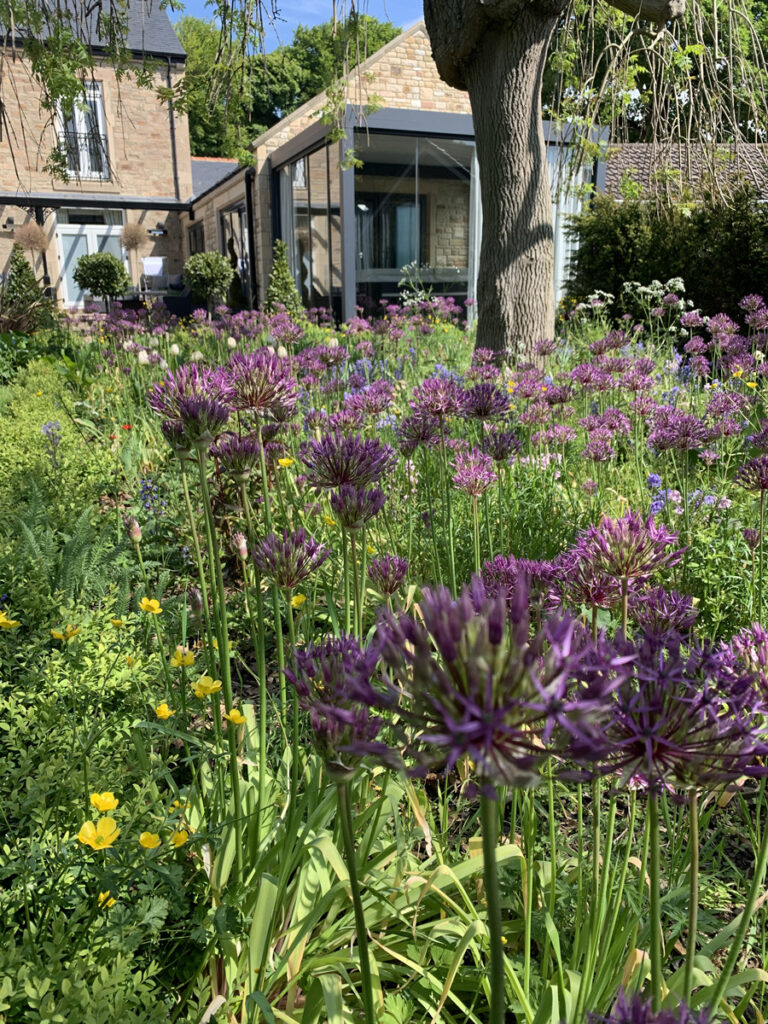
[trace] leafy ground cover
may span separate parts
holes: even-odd
[[[743,299],[739,322],[688,308],[681,281],[635,289],[643,317],[610,325],[601,296],[573,309],[557,342],[541,341],[535,364],[499,368],[491,352],[475,351],[461,311],[442,299],[389,308],[335,330],[316,310],[305,320],[219,310],[179,324],[160,309],[84,314],[62,329],[18,345],[2,390],[0,684],[2,796],[0,1020],[21,1021],[455,1022],[724,1019],[761,1022],[765,1011],[766,675],[764,519],[768,474],[765,350],[768,310],[758,296]]]

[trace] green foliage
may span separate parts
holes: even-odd
[[[234,276],[234,270],[225,256],[217,252],[194,253],[186,262],[184,268],[185,279],[193,294],[206,301],[210,305],[215,298],[223,299],[226,295]]]
[[[53,310],[51,302],[45,296],[37,281],[33,270],[19,244],[14,242],[11,254],[7,279],[0,293],[0,330],[5,334],[12,332],[23,334],[31,333],[53,323]],[[12,343],[0,346],[0,375],[3,371],[2,348],[13,347]],[[19,365],[17,361],[12,359],[12,364]]]
[[[400,30],[392,24],[354,11],[334,28],[332,21],[312,27],[297,26],[291,43],[264,54],[259,54],[235,61],[221,60],[221,35],[215,24],[187,15],[175,27],[187,53],[185,76],[179,100],[189,116],[192,155],[220,156],[241,159],[249,158],[248,142],[302,104],[338,81],[355,65],[397,36]]]
[[[124,294],[132,284],[122,261],[112,253],[100,252],[82,256],[78,261],[73,275],[75,282],[81,290],[108,301]]]
[[[279,306],[284,307],[292,316],[302,317],[304,312],[302,303],[292,274],[288,263],[287,248],[285,241],[278,239],[274,241],[273,254],[273,261],[266,294],[265,308],[267,312],[272,313],[276,312]]]
[[[706,195],[701,201],[689,204],[656,204],[629,197],[621,201],[605,195],[596,196],[584,211],[572,219],[571,232],[579,248],[572,260],[567,294],[578,300],[600,288],[618,296],[614,310],[618,314],[629,312],[637,316],[638,310],[622,293],[622,283],[629,280],[665,280],[678,275],[684,279],[692,303],[709,316],[722,311],[737,317],[739,300],[748,293],[763,293],[768,275],[768,210],[746,184],[726,203],[715,194]]]

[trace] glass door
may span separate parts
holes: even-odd
[[[78,260],[83,256],[101,252],[108,252],[121,259],[130,273],[129,264],[121,242],[123,215],[120,210],[74,210],[62,209],[57,213],[56,235],[60,274],[61,297],[66,306],[83,306],[84,295],[75,282],[74,275]]]

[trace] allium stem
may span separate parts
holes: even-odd
[[[479,575],[481,571],[480,537],[478,504],[478,500],[476,495],[472,495],[473,522],[474,557],[475,563],[475,572]]]
[[[215,667],[216,661],[210,615],[207,582],[194,512],[192,504],[184,461],[180,460],[181,474],[186,508],[195,557],[203,609],[203,619],[206,642],[206,662],[209,674],[215,675],[216,671]]]
[[[505,974],[500,893],[496,857],[498,815],[496,801],[485,795],[481,795],[481,818],[485,889],[490,949],[490,987],[491,991],[489,1024],[504,1024],[506,1013]]]
[[[362,979],[362,992],[366,1024],[376,1024],[376,1017],[373,996],[372,976],[370,966],[367,931],[357,875],[355,842],[349,793],[349,782],[339,780],[336,784],[340,815],[340,821],[349,877],[350,888],[353,905],[361,975]],[[503,1016],[498,1023],[503,1024]]]
[[[758,595],[757,620],[761,621],[763,610],[763,589],[764,567],[764,524],[765,502],[766,491],[763,489],[760,493],[759,553],[758,572]]]
[[[198,467],[203,503],[209,558],[213,575],[215,599],[214,604],[214,617],[216,622],[219,648],[219,661],[226,712],[230,712],[233,707],[233,698],[225,591],[221,563],[221,557],[208,484],[205,451],[201,449],[198,453]],[[237,884],[242,883],[243,869],[242,813],[236,730],[228,727],[229,761],[236,839],[235,859]]]
[[[355,634],[358,638],[362,637],[361,605],[360,584],[357,560],[357,547],[355,539],[355,531],[350,531],[350,552],[352,564],[353,585],[354,597],[354,618]]]
[[[349,548],[346,528],[341,527],[342,539],[343,570],[344,610],[345,632],[348,636],[351,631],[351,606],[350,591],[349,568]]]
[[[661,1010],[663,985],[663,965],[661,901],[660,840],[658,794],[650,792],[648,798],[648,808],[647,827],[649,835],[650,857],[649,883],[650,887],[650,943],[652,1007],[655,1013]]]
[[[299,710],[298,693],[295,687],[291,687],[292,699],[292,744],[290,794],[290,805],[292,814],[296,806],[298,787],[300,752],[299,729]],[[295,627],[293,612],[291,587],[286,589],[286,614],[291,657],[295,657],[296,646]]]
[[[693,983],[693,974],[696,951],[698,907],[699,845],[698,791],[694,788],[690,793],[689,814],[689,851],[690,855],[688,920],[687,941],[683,994],[682,1001],[689,1006]]]
[[[766,870],[768,863],[768,822],[763,820],[761,838],[752,881],[738,928],[732,939],[730,951],[717,983],[713,994],[708,1001],[714,1012],[717,1010],[738,961],[757,901],[763,889]],[[761,784],[761,795],[765,789]],[[756,820],[755,827],[756,831],[759,824]]]
[[[448,472],[444,422],[443,417],[440,417],[441,459],[445,498],[445,507],[449,556],[449,569],[451,588],[454,595],[457,591],[455,562],[455,556],[453,538],[453,526],[451,510],[451,485],[450,476]]]
[[[628,580],[626,576],[623,576],[621,580],[621,603],[622,625],[622,635],[626,638],[627,634],[628,618]]]

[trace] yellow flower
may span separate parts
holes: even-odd
[[[238,710],[233,708],[230,712],[225,714],[224,718],[235,725],[243,725],[246,721],[246,717]]]
[[[68,625],[63,631],[51,629],[50,632],[53,638],[61,641],[65,643],[69,642],[72,638],[80,632],[80,627],[76,627],[72,625]]]
[[[753,381],[749,381],[745,383],[748,388],[754,389],[757,387],[757,383]]]
[[[735,370],[734,370],[732,374],[733,377],[739,379],[742,377],[744,371],[743,368],[739,368]]]
[[[292,597],[291,601],[291,605],[294,609],[298,609],[305,603],[306,599],[306,595],[302,594],[297,594]]]
[[[202,699],[221,690],[222,686],[221,680],[213,680],[209,675],[203,675],[193,686],[193,692],[196,697]]]
[[[140,610],[144,611],[150,614],[157,615],[163,611],[158,600],[156,599],[150,599],[144,596],[139,603]]]
[[[121,618],[110,618],[111,625],[117,629],[123,628],[124,622]]]
[[[132,668],[136,665],[136,660],[132,655],[127,655],[125,661],[128,668]]]
[[[182,667],[189,667],[193,665],[195,660],[194,655],[188,648],[178,645],[174,653],[170,659],[171,666],[175,668]]]
[[[213,637],[211,642],[214,649],[218,651],[218,647],[219,647],[217,638]]]
[[[184,845],[188,841],[189,835],[186,830],[182,829],[175,832],[171,835],[170,840],[171,844],[177,849]]]
[[[166,720],[177,713],[172,709],[170,708],[166,701],[155,707],[155,713],[158,718],[162,720]]]
[[[44,394],[43,393],[42,391],[38,391],[35,393],[36,397],[40,397]]]
[[[287,457],[278,459],[278,465],[283,468],[287,468],[294,464],[294,459]]]
[[[375,555],[375,549],[371,545],[367,545],[366,548],[368,554],[371,555]]]
[[[160,835],[146,831],[144,831],[139,835],[139,842],[142,847],[149,850],[154,849],[161,845]]]
[[[327,515],[324,515],[324,519],[325,523],[329,526],[335,527],[337,525],[335,520],[331,517]]]
[[[100,793],[92,793],[90,796],[90,802],[100,813],[115,810],[119,803],[119,799],[115,797],[114,793],[110,791]]]
[[[112,817],[105,817],[98,820],[98,822],[88,821],[83,824],[78,833],[78,839],[82,844],[91,846],[95,850],[106,849],[112,846],[121,833]]]
[[[111,897],[110,890],[107,890],[98,894],[98,904],[100,908],[108,908],[114,905],[116,902],[115,898]]]
[[[18,627],[20,624],[19,620],[14,620],[9,618],[6,613],[0,610],[0,628],[5,629],[12,629]]]

